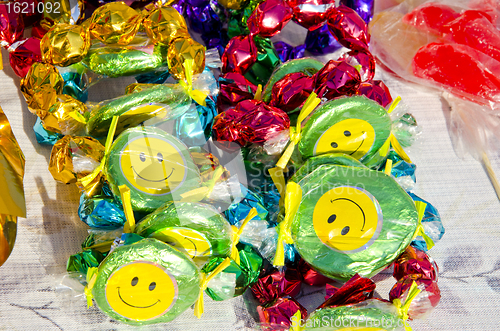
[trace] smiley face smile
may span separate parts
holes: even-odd
[[[161,301],[159,299],[154,303],[148,306],[142,306],[144,307],[139,306],[135,306],[128,303],[123,299],[120,293],[120,287],[117,287],[118,293],[118,295],[121,301],[127,305],[134,308],[143,308],[141,309],[149,308],[155,305]]]
[[[162,182],[170,178],[173,173],[175,169],[173,168],[172,168],[170,173],[167,177],[157,180],[153,180],[147,179],[143,177],[135,170],[133,166],[131,166],[131,167],[133,171],[136,175],[136,176],[145,181],[156,183],[154,182]]]

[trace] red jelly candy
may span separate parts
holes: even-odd
[[[298,108],[302,107],[305,101],[314,89],[314,78],[300,72],[298,72],[288,74],[273,85],[272,90],[272,95],[270,105],[281,109],[286,112],[290,112]]]
[[[403,22],[410,24],[425,31],[439,34],[443,34],[447,32],[447,29],[442,26],[450,22],[459,16],[459,13],[455,12],[451,7],[437,3],[426,3],[416,8],[411,12],[405,15],[402,19]]]
[[[413,72],[415,76],[431,80],[443,85],[457,94],[473,99],[477,97],[495,101],[500,101],[500,78],[500,73],[497,69],[500,63],[485,55],[465,45],[453,44],[446,44],[438,42],[434,42],[420,48],[417,52],[413,59]]]
[[[259,4],[248,19],[247,24],[251,35],[259,34],[262,37],[269,38],[279,33],[288,22],[292,19],[293,11],[291,7],[281,0],[268,0]]]
[[[312,31],[320,27],[329,15],[331,11],[335,8],[335,1],[331,0],[288,0],[287,2],[293,9],[293,20],[297,23],[310,31]]]
[[[245,74],[249,69],[257,60],[257,48],[253,40],[252,36],[248,35],[246,36],[237,36],[231,39],[227,45],[221,59],[223,65],[222,70],[223,73],[230,72],[234,72],[242,74]]]
[[[9,58],[10,64],[14,72],[21,78],[25,77],[34,62],[42,62],[40,47],[40,39],[32,37],[29,38],[14,44],[9,48]]]

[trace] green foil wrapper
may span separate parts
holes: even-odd
[[[314,74],[324,67],[324,63],[318,60],[311,58],[301,58],[287,61],[275,69],[268,81],[263,90],[262,96],[262,100],[267,103],[271,100],[271,95],[273,85],[288,74],[297,72],[301,72],[310,76],[314,75]]]
[[[398,317],[398,313],[395,307],[392,303],[374,299],[370,299],[357,304],[328,308],[319,309],[313,312],[306,321],[301,323],[304,325],[304,331],[312,330],[316,331],[351,330],[368,330],[379,331],[383,330],[390,331],[405,331],[404,326],[406,322]],[[292,325],[297,325],[300,321],[292,321]]]
[[[338,162],[352,162],[345,158],[341,159],[326,155],[309,159],[290,180],[302,186],[302,197],[298,210],[292,222],[292,237],[297,250],[304,260],[327,277],[346,281],[357,273],[363,277],[369,278],[388,266],[393,260],[399,256],[410,243],[417,228],[418,218],[416,208],[412,200],[393,178],[375,170],[371,170],[364,166],[349,166],[334,164]]]
[[[86,275],[88,268],[93,267],[98,267],[100,263],[104,260],[105,255],[97,250],[89,249],[91,250],[85,250],[79,253],[70,256],[68,260],[66,270],[69,272],[78,272]]]
[[[91,48],[82,62],[86,66],[95,73],[111,77],[119,77],[140,74],[159,68],[166,63],[166,52],[167,48],[161,44],[153,46],[141,47],[136,48],[127,46],[121,47],[101,47]]]
[[[160,129],[152,127],[136,127],[125,131],[117,137],[111,147],[107,157],[104,172],[114,196],[120,196],[119,185],[125,185],[130,188],[131,202],[134,211],[151,212],[162,206],[167,202],[181,200],[181,194],[200,187],[201,179],[200,174],[187,148],[180,140]]]
[[[316,109],[304,126],[301,139],[298,145],[298,151],[304,159],[326,153],[344,153],[352,156],[368,166],[373,167],[382,162],[386,155],[380,155],[379,150],[389,137],[391,132],[392,122],[386,110],[377,103],[363,96],[355,96],[336,99],[325,103]]]
[[[265,86],[274,70],[281,62],[274,46],[270,39],[257,36],[255,36],[254,39],[258,52],[257,60],[252,66],[249,70],[244,76],[251,82],[256,85],[261,84],[259,85]]]
[[[260,274],[260,270],[263,262],[262,258],[252,246],[240,243],[237,246],[240,258],[240,266],[232,259],[231,264],[219,274],[210,281],[206,290],[206,294],[216,301],[221,301],[244,294],[247,288],[257,281]],[[213,271],[225,259],[221,257],[217,257],[210,260],[202,269],[203,273],[209,273]]]
[[[172,247],[158,240],[148,238],[129,245],[119,246],[109,254],[99,267],[95,284],[92,290],[93,297],[99,308],[112,319],[134,325],[139,325],[168,322],[174,319],[196,302],[199,294],[201,277],[199,270],[189,257]]]
[[[216,209],[207,204],[191,202],[169,202],[163,206],[147,216],[138,223],[135,229],[136,233],[144,237],[155,238],[165,242],[184,252],[191,257],[196,264],[202,266],[212,257],[226,257],[230,255],[232,239],[232,230],[230,225],[222,214],[218,213]]]
[[[143,87],[136,92],[129,93],[120,97],[100,102],[91,111],[90,117],[86,127],[88,134],[97,137],[103,137],[107,135],[113,116],[120,116],[116,130],[117,134],[127,128],[136,126],[143,122],[154,118],[159,121],[163,121],[176,118],[186,112],[191,102],[191,98],[180,85],[168,84],[150,84],[152,85]]]

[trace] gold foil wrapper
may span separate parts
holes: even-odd
[[[84,11],[84,1],[80,0],[76,1],[64,0],[43,0],[43,11],[42,18],[40,24],[45,30],[49,30],[55,25],[60,23],[75,24],[83,17]],[[73,7],[71,6],[73,3]]]
[[[25,162],[24,156],[14,136],[6,116],[0,107],[0,189],[2,193],[0,196],[0,266],[4,263],[12,251],[15,242],[17,227],[17,217],[26,217],[26,206],[23,185],[24,168]]]
[[[242,6],[248,1],[242,0],[218,0],[218,3],[224,7],[228,9],[234,10],[238,10],[242,8]]]
[[[22,79],[20,88],[25,98],[30,111],[42,118],[45,116],[49,109],[57,100],[57,96],[63,92],[64,81],[56,67],[49,64],[35,62],[31,67],[26,76]]]
[[[49,110],[46,116],[42,120],[42,124],[45,129],[53,132],[62,133],[63,135],[74,134],[82,131],[85,126],[85,122],[80,122],[71,114],[76,112],[85,118],[89,113],[85,104],[78,100],[68,95],[62,94],[57,97],[57,101]]]
[[[142,16],[135,10],[128,6],[123,2],[113,2],[100,7],[95,10],[91,18],[90,30],[91,36],[107,44],[111,44],[128,45],[134,38],[141,24]]]
[[[45,34],[41,41],[41,52],[43,60],[54,65],[65,67],[81,61],[88,51],[90,46],[90,34],[87,29],[77,25],[73,25],[62,23],[54,26]]]
[[[184,19],[177,10],[169,6],[165,7],[155,8],[144,18],[143,25],[147,34],[152,40],[168,45],[176,38],[188,38],[190,37],[188,32],[186,23]]]
[[[70,183],[74,183],[79,179],[91,173],[94,168],[98,166],[104,154],[104,147],[100,142],[93,138],[89,137],[83,137],[67,135],[61,139],[53,146],[49,163],[49,170],[55,180],[66,184]]]
[[[205,65],[205,47],[197,42],[190,38],[178,38],[171,43],[168,49],[167,56],[169,71],[174,78],[178,80],[184,80],[185,78],[184,67],[183,65],[186,59],[193,59],[194,63],[193,68],[193,74],[197,74],[203,72]]]

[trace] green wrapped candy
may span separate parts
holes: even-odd
[[[196,264],[201,266],[207,262],[210,257],[225,257],[229,256],[231,252],[232,236],[233,231],[226,219],[211,206],[206,204],[193,202],[169,202],[147,216],[136,225],[135,232],[144,237],[155,238],[167,243],[184,252],[192,258]]]
[[[268,81],[275,68],[281,63],[280,59],[274,46],[270,39],[257,36],[255,36],[254,39],[258,52],[257,60],[252,66],[248,72],[243,76],[255,85],[265,85]]]
[[[136,127],[125,131],[116,138],[111,147],[107,157],[104,173],[115,196],[120,196],[119,185],[125,185],[130,188],[132,210],[143,212],[151,212],[162,206],[167,202],[181,199],[181,194],[199,187],[201,182],[200,174],[187,148],[180,140],[160,129],[152,127]]]
[[[188,256],[172,247],[155,239],[144,239],[133,244],[120,246],[110,253],[98,268],[96,281],[92,289],[94,299],[100,309],[112,319],[134,325],[168,322],[174,319],[196,302],[200,291],[201,275],[197,267]]]
[[[310,158],[290,180],[301,186],[302,196],[297,212],[292,220],[291,232],[295,247],[304,260],[324,275],[345,282],[357,273],[363,277],[371,277],[386,267],[403,252],[410,243],[418,226],[418,216],[416,208],[411,198],[397,183],[392,177],[361,165],[357,166],[340,165],[335,163],[349,163],[348,157],[337,158],[331,154]]]
[[[314,330],[315,331],[327,331],[340,330],[347,331],[356,330],[379,331],[405,331],[404,327],[408,322],[400,318],[397,309],[392,303],[374,299],[370,299],[353,305],[340,306],[332,308],[325,308],[319,309],[313,312],[306,321],[302,323],[304,327],[304,331]],[[298,325],[300,321],[292,319],[292,325]]]
[[[166,63],[166,59],[167,47],[161,44],[135,48],[130,46],[118,47],[98,47],[103,45],[98,43],[97,47],[92,47],[82,61],[83,64],[95,73],[111,77],[119,77],[139,74],[159,68]]]
[[[262,100],[267,103],[271,100],[271,95],[273,85],[288,74],[297,72],[301,72],[310,76],[314,75],[317,72],[325,65],[322,62],[312,58],[301,58],[287,61],[275,69],[266,85],[263,90],[262,96]]]
[[[180,85],[175,84],[154,84],[137,91],[112,99],[100,102],[91,111],[90,117],[86,125],[86,129],[88,134],[95,137],[103,137],[107,135],[113,116],[120,116],[118,122],[116,129],[117,134],[130,127],[134,127],[147,120],[154,118],[165,120],[173,119],[181,115],[186,112],[191,104],[191,98]]]
[[[392,122],[386,110],[377,103],[363,96],[352,96],[329,101],[318,107],[304,125],[301,139],[298,145],[298,151],[304,159],[314,156],[329,153],[345,153],[359,160],[364,164],[372,167],[378,165],[387,155],[386,150],[380,155],[379,151],[389,138],[391,133]]]
[[[239,266],[234,260],[231,260],[231,264],[209,282],[206,290],[206,294],[216,301],[221,301],[241,295],[246,291],[246,289],[257,281],[260,274],[263,259],[251,245],[240,243],[237,246],[240,258],[240,262]],[[203,267],[202,271],[207,274],[211,272],[225,260],[221,257],[214,257]]]

